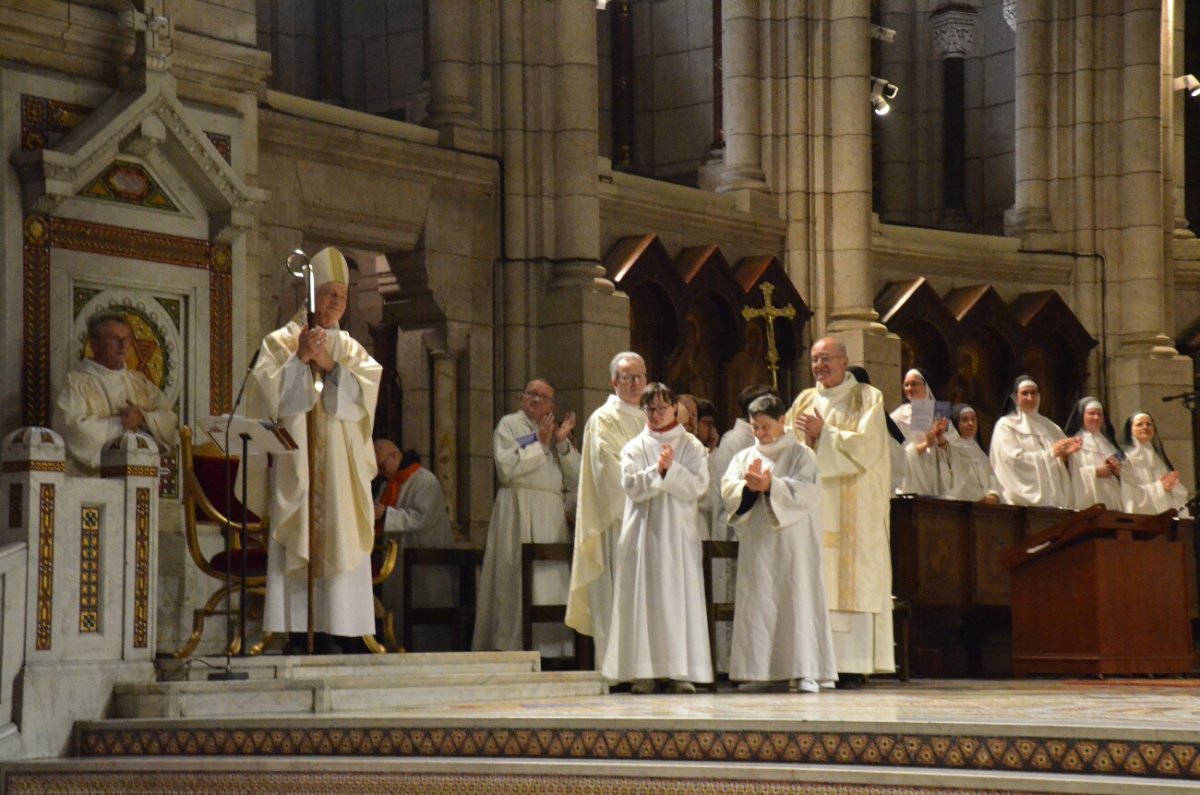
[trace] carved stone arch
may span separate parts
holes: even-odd
[[[1031,376],[1038,380],[1042,396],[1041,412],[1058,423],[1064,422],[1072,404],[1080,395],[1087,377],[1086,364],[1089,353],[1098,343],[1087,331],[1059,294],[1054,289],[1021,294],[1010,306],[1013,316],[1025,331],[1025,364]]]
[[[951,354],[956,348],[959,334],[958,323],[941,298],[923,276],[910,281],[889,284],[880,292],[874,304],[883,323],[901,338],[902,372],[917,366],[929,374],[931,388],[940,399],[947,382],[953,372]]]

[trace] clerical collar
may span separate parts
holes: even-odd
[[[851,391],[858,383],[852,372],[847,371],[844,375],[843,381],[835,386],[829,387],[824,387],[818,382],[816,386],[818,393],[830,399],[836,399],[841,397]]]
[[[89,358],[82,361],[80,365],[80,371],[93,375],[103,377],[112,377],[117,374],[121,373],[127,368],[123,367],[116,369],[109,368]]]

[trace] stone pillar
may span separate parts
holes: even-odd
[[[108,570],[101,579],[105,611],[111,616],[119,610],[122,617],[122,637],[121,660],[150,660],[154,659],[157,618],[158,516],[159,449],[157,443],[143,434],[126,432],[121,438],[107,445],[101,454],[101,477],[119,481],[123,494],[123,514],[115,518],[122,522],[123,571]],[[124,593],[119,606],[111,601],[115,593]],[[106,541],[117,540],[111,532]]]
[[[718,193],[745,190],[766,192],[768,188],[762,168],[760,115],[761,111],[759,58],[760,47],[758,3],[753,0],[723,0],[721,34],[725,146],[725,165],[717,189]]]
[[[340,0],[317,0],[316,9],[316,42],[318,93],[320,102],[341,106],[345,105],[342,81],[342,66],[343,60]]]
[[[432,454],[433,470],[443,488],[452,524],[458,527],[458,414],[457,409],[458,395],[457,354],[443,347],[429,351],[432,362],[433,449]]]
[[[965,230],[969,228],[969,220],[965,207],[965,104],[964,73],[965,59],[973,49],[975,25],[977,14],[973,9],[956,6],[949,6],[935,11],[932,16],[933,45],[935,54],[943,61],[942,151],[943,191],[942,210],[938,225],[950,229]]]
[[[1020,236],[1030,232],[1052,232],[1048,193],[1050,175],[1048,153],[1049,123],[1048,119],[1052,12],[1049,0],[1026,0],[1016,5],[1016,30],[1015,65],[1016,91],[1015,118],[1015,204],[1005,215],[1006,234]]]
[[[1173,85],[1167,93],[1167,109],[1163,122],[1169,122],[1171,196],[1172,200],[1174,236],[1178,239],[1189,239],[1195,237],[1186,216],[1185,121],[1185,110],[1187,102],[1191,99],[1189,92],[1174,90]],[[1169,50],[1163,53],[1170,68],[1165,76],[1167,80],[1186,73],[1185,54],[1185,3],[1181,0],[1169,0],[1168,5],[1174,5],[1174,14],[1167,18],[1173,19],[1173,28],[1165,31]]]
[[[429,113],[423,124],[440,132],[440,145],[472,151],[487,151],[484,137],[480,135],[478,111],[472,101],[471,72],[473,60],[470,31],[479,7],[469,0],[438,0],[428,4],[428,66],[430,78],[430,92]]]
[[[616,0],[609,5],[611,57],[612,127],[612,161],[614,170],[634,171],[635,115],[634,90],[634,33],[631,0]]]

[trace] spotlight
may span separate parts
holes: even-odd
[[[605,11],[609,0],[595,0],[596,11]]]
[[[1190,96],[1195,97],[1200,96],[1200,80],[1191,74],[1188,74],[1174,78],[1173,87],[1177,90],[1184,90],[1188,92]]]
[[[887,43],[894,43],[897,31],[877,24],[871,24],[871,34],[872,38],[880,40]]]
[[[890,110],[890,106],[887,101],[896,97],[898,93],[898,86],[883,78],[871,76],[870,102],[876,114],[882,116],[887,114]]]

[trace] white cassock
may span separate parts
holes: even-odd
[[[713,677],[708,634],[697,504],[708,488],[707,456],[703,445],[678,424],[663,434],[646,429],[622,450],[622,485],[627,496],[623,523],[616,551],[613,615],[601,673],[612,682],[659,678],[693,682],[711,682]],[[675,458],[665,477],[659,474],[658,463],[664,444],[671,444]]]
[[[1003,490],[992,469],[990,461],[975,438],[967,439],[959,437],[958,442],[949,446],[951,469],[951,476],[950,488],[941,495],[948,499],[977,502],[992,494],[1003,502]]]
[[[994,425],[990,451],[990,460],[997,479],[1002,486],[1004,503],[1021,506],[1040,506],[1070,509],[1074,504],[1069,471],[1052,450],[1054,443],[1066,437],[1061,429],[1050,420],[1036,413],[1018,412],[1002,417]]]
[[[313,501],[321,540],[314,561],[314,631],[341,636],[373,635],[375,629],[370,557],[374,542],[374,505],[369,485],[377,470],[371,439],[374,414],[382,368],[346,330],[326,329],[326,347],[337,367],[324,376],[322,391],[316,389],[311,367],[296,358],[302,322],[295,320],[265,337],[253,375],[262,415],[282,425],[299,445],[296,451],[275,456],[271,476],[270,536],[263,629],[270,632],[298,632],[307,630],[307,586],[309,555],[309,444],[314,446],[319,475],[313,482]],[[307,413],[314,410],[314,439],[308,439]]]
[[[1179,482],[1168,492],[1160,481],[1170,470],[1152,446],[1135,442],[1133,446],[1125,448],[1126,457],[1121,470],[1121,487],[1125,512],[1136,514],[1156,514],[1173,509],[1180,511],[1183,516],[1189,515],[1185,509],[1188,497],[1186,488]]]
[[[723,500],[739,539],[739,572],[729,672],[731,680],[774,681],[806,677],[823,683],[838,678],[822,573],[821,530],[819,524],[820,487],[814,454],[788,433],[768,445],[757,444],[735,456],[721,481]],[[756,496],[749,512],[736,513],[746,493],[745,473],[756,459],[772,476],[769,494]]]
[[[1105,464],[1108,459],[1118,454],[1115,446],[1101,434],[1082,430],[1077,434],[1082,440],[1082,447],[1067,460],[1074,500],[1073,509],[1083,510],[1101,502],[1110,510],[1118,511],[1123,509],[1123,500],[1120,480],[1117,476],[1097,477],[1096,468]]]
[[[85,359],[67,378],[57,397],[51,425],[64,439],[72,474],[98,476],[102,449],[105,444],[122,436],[125,431],[118,411],[130,405],[137,406],[142,412],[145,422],[140,431],[149,434],[166,449],[176,445],[178,421],[164,394],[139,371],[124,369],[109,369],[91,359]]]
[[[580,633],[594,637],[596,664],[603,662],[607,644],[607,635],[612,616],[615,550],[621,530],[626,495],[621,484],[621,450],[645,427],[645,415],[638,406],[621,400],[616,394],[610,394],[603,405],[590,416],[585,426],[581,448],[581,464],[576,512],[575,541],[570,587],[565,623]]]
[[[403,481],[394,500],[386,507],[382,526],[383,532],[396,540],[401,548],[401,557],[405,548],[454,548],[455,542],[443,488],[435,474],[417,464],[396,474]],[[457,572],[444,567],[423,566],[414,568],[413,607],[454,607],[457,599]],[[394,572],[382,585],[381,601],[393,611],[397,633],[401,628],[404,586],[402,556]],[[440,627],[414,627],[421,640],[414,639],[418,646],[449,649],[451,644],[450,632]]]
[[[755,444],[752,427],[746,419],[737,418],[733,427],[722,436],[717,448],[709,454],[710,501],[713,507],[711,518],[711,539],[719,541],[735,540],[735,535],[729,526],[729,508],[725,506],[721,493],[722,479],[730,463],[738,453]],[[737,561],[724,559],[713,560],[713,598],[715,602],[730,603],[735,601]],[[715,626],[714,635],[711,639],[715,652],[717,672],[728,672],[732,632],[731,622],[722,621]]]
[[[472,648],[477,651],[522,650],[521,544],[526,543],[569,543],[563,494],[578,481],[580,455],[568,441],[545,446],[537,439],[538,424],[521,410],[500,419],[493,436],[493,454],[500,486],[492,510],[479,589],[478,606]],[[532,604],[564,604],[570,576],[566,562],[534,561]],[[549,658],[573,655],[573,639],[570,630],[564,625],[533,624],[533,648]]]
[[[882,393],[870,385],[861,384],[847,371],[841,384],[828,388],[819,385],[801,392],[784,420],[790,431],[796,414],[818,410],[825,421],[815,452],[822,488],[823,570],[838,672],[869,674],[895,671],[893,642],[890,546],[891,464]]]

